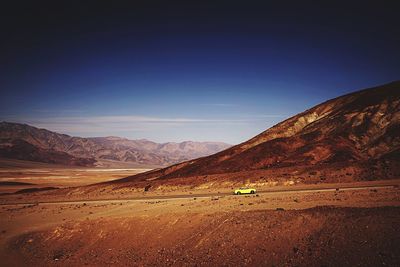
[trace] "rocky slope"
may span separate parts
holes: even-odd
[[[0,157],[11,158],[34,161],[70,165],[90,166],[113,162],[130,162],[145,165],[153,165],[164,166],[187,160],[212,154],[231,146],[227,144],[218,142],[194,142],[188,141],[180,143],[166,143],[160,144],[143,139],[139,140],[133,140],[117,137],[101,137],[89,138],[73,137],[63,134],[61,134],[23,124],[4,122],[0,122]]]
[[[303,112],[280,123],[247,141],[211,156],[189,161],[163,169],[121,179],[118,183],[174,178],[176,183],[185,183],[181,177],[192,177],[191,181],[195,183],[206,182],[212,180],[253,179],[288,178],[300,181],[315,180],[340,180],[342,175],[351,180],[395,178],[400,177],[400,114],[400,80],[385,85],[363,90],[336,98],[323,103]]]
[[[0,157],[4,158],[24,160],[40,162],[46,163],[59,164],[70,166],[92,166],[95,161],[93,158],[87,158],[75,157],[67,153],[50,149],[45,149],[34,145],[21,139],[3,138],[2,137],[0,147]]]

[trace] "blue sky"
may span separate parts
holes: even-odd
[[[321,102],[346,93],[400,79],[399,29],[393,5],[380,6],[364,4],[362,8],[356,4],[296,5],[263,4],[257,1],[242,5],[224,1],[218,1],[190,4],[179,1],[166,3],[156,2],[148,5],[108,6],[107,2],[95,5],[63,4],[28,6],[9,6],[9,15],[2,18],[3,25],[10,25],[2,31],[6,41],[1,46],[0,84],[2,89],[0,120],[27,123],[59,132],[80,136],[102,136],[113,135],[136,139],[144,138],[160,142],[192,140],[199,141],[222,141],[234,144],[244,141],[285,119]]]

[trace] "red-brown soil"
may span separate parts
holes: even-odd
[[[150,170],[148,169],[126,168],[126,166],[122,166],[122,168],[111,169],[95,168],[88,168],[84,167],[76,168],[57,165],[31,162],[25,161],[19,161],[0,159],[0,195],[6,193],[12,193],[20,190],[32,188],[55,187],[59,188],[74,187],[103,182],[125,177],[133,173],[138,173]]]
[[[3,266],[111,266],[264,266],[398,266],[400,262],[400,232],[398,226],[400,218],[400,190],[396,188],[387,188],[321,192],[264,193],[250,196],[233,196],[160,200],[89,202],[29,205],[9,205],[1,207],[0,238],[0,254]]]

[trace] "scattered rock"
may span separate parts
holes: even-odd
[[[146,185],[144,189],[145,192],[149,191],[149,190],[151,187],[150,183],[149,185]]]
[[[64,253],[59,251],[57,252],[53,255],[53,260],[55,261],[59,261],[64,255]]]

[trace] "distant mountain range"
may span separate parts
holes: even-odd
[[[75,137],[46,130],[23,124],[4,122],[0,122],[0,157],[41,162],[61,164],[71,166],[101,166],[108,167],[119,166],[123,163],[146,166],[166,166],[188,160],[213,154],[231,146],[221,142],[195,142],[189,141],[178,143],[171,142],[167,143],[157,143],[143,139],[137,140],[130,140],[125,138],[115,137],[99,137],[87,138]]]
[[[294,182],[319,182],[323,181],[340,182],[346,181],[400,178],[400,80],[385,85],[356,92],[333,99],[316,106],[278,124],[245,142],[213,155],[181,163],[170,167],[133,176],[111,182],[123,186],[133,185],[138,182],[153,183],[169,183],[200,184],[209,182],[238,181],[285,181],[290,180]]]

